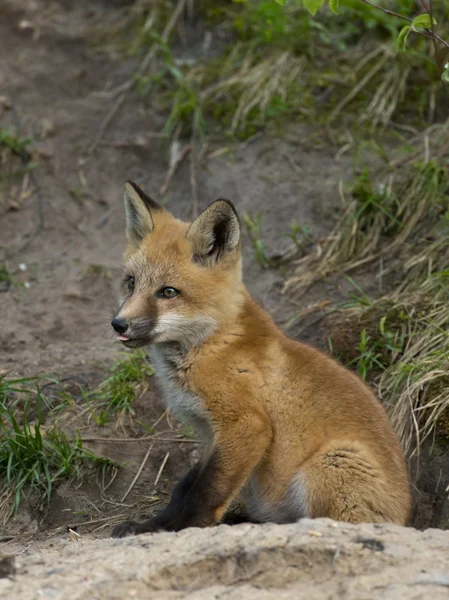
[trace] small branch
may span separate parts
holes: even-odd
[[[394,16],[410,23],[412,23],[413,19],[400,14],[373,3],[368,0],[359,0],[362,2],[372,7],[380,10],[389,15]],[[437,40],[449,49],[449,43],[444,40],[433,31],[433,20],[431,20],[432,24],[432,30],[426,29],[421,31],[417,30],[413,30],[417,33],[431,39]]]
[[[385,8],[373,3],[368,0],[359,0],[362,2],[370,6],[378,9],[384,12],[385,13],[396,17],[407,21],[411,23],[412,19]]]
[[[187,154],[192,151],[192,147],[190,145],[184,146],[183,150],[179,150],[179,143],[176,138],[172,143],[170,149],[170,164],[163,184],[160,189],[160,196],[163,197],[167,193],[172,179],[178,167],[183,161]]]
[[[170,454],[168,451],[159,469],[155,480],[153,485],[155,489],[160,479],[160,478]]]
[[[129,487],[121,500],[122,504],[134,486],[138,479],[148,459],[150,453],[153,446],[153,442],[149,447],[136,475],[132,481]]]

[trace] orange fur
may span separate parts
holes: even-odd
[[[212,476],[207,479],[208,490],[201,516],[185,520],[178,528],[192,524],[208,525],[220,520],[234,499],[241,498],[253,519],[286,522],[305,516],[326,517],[355,523],[388,521],[404,525],[407,521],[410,508],[409,482],[403,454],[383,408],[366,385],[335,361],[317,350],[287,338],[264,311],[251,298],[242,282],[240,240],[237,220],[232,205],[219,201],[211,205],[191,226],[176,219],[164,209],[140,205],[138,199],[129,194],[137,214],[149,211],[152,222],[144,235],[133,237],[133,221],[128,219],[128,247],[125,257],[125,270],[136,278],[135,291],[126,297],[118,316],[132,325],[134,319],[152,324],[146,337],[129,341],[128,345],[152,344],[152,357],[169,407],[181,418],[194,425],[206,444],[203,465],[214,459]],[[165,286],[173,287],[181,293],[172,299],[157,297],[157,291]]]

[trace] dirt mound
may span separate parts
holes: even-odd
[[[177,533],[166,533],[126,538],[122,540],[67,541],[59,550],[17,558],[15,564],[8,562],[0,582],[0,594],[12,600],[26,600],[38,597],[83,599],[166,598],[314,598],[353,599],[383,597],[403,599],[446,598],[449,584],[449,532],[430,530],[422,532],[391,525],[351,525],[333,522],[327,519],[313,520],[306,519],[293,525],[259,525],[221,526],[211,529],[190,529]]]

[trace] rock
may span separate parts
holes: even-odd
[[[390,525],[351,525],[324,519],[313,520],[305,519],[298,523],[286,525],[257,525],[221,526],[205,529],[188,529],[178,533],[150,534],[122,539],[82,540],[66,544],[62,549],[17,557],[17,573],[7,592],[8,600],[30,600],[38,597],[71,600],[175,599],[179,598],[240,600],[251,599],[337,600],[388,599],[438,600],[449,597],[449,531],[433,530],[422,531]]]

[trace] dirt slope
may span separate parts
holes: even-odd
[[[130,178],[143,185],[147,192],[157,199],[168,168],[168,148],[151,134],[162,130],[166,115],[155,114],[150,103],[146,110],[133,92],[113,122],[94,155],[86,158],[86,151],[115,98],[112,90],[134,75],[135,63],[122,58],[114,61],[92,46],[93,26],[101,15],[105,29],[110,14],[100,2],[20,2],[5,3],[0,15],[0,69],[3,93],[12,109],[3,109],[2,122],[20,125],[23,135],[33,135],[39,163],[25,199],[20,198],[20,184],[5,193],[1,209],[0,260],[6,258],[10,271],[22,281],[28,276],[30,289],[15,287],[1,297],[2,308],[9,318],[0,332],[0,368],[16,373],[52,371],[60,374],[89,360],[107,360],[115,350],[109,330],[109,320],[116,303],[120,260],[124,245],[123,182]],[[230,147],[223,156],[208,160],[198,171],[198,189],[200,209],[218,197],[232,198],[241,214],[263,212],[263,237],[271,253],[288,244],[281,234],[289,230],[291,219],[310,225],[315,236],[328,231],[342,166],[334,163],[332,152],[314,150],[304,128],[291,133],[292,142],[260,139],[250,145]],[[245,276],[252,293],[270,308],[277,308],[278,320],[285,323],[293,308],[279,307],[280,273],[262,271],[246,244]],[[167,207],[181,217],[190,219],[192,212],[189,165],[187,160],[178,171],[169,190]],[[44,224],[25,251],[18,251],[39,226],[38,213],[42,211]],[[8,210],[10,197],[19,202],[20,210]],[[17,271],[20,262],[28,267],[25,275]],[[292,158],[301,170],[295,170]]]

